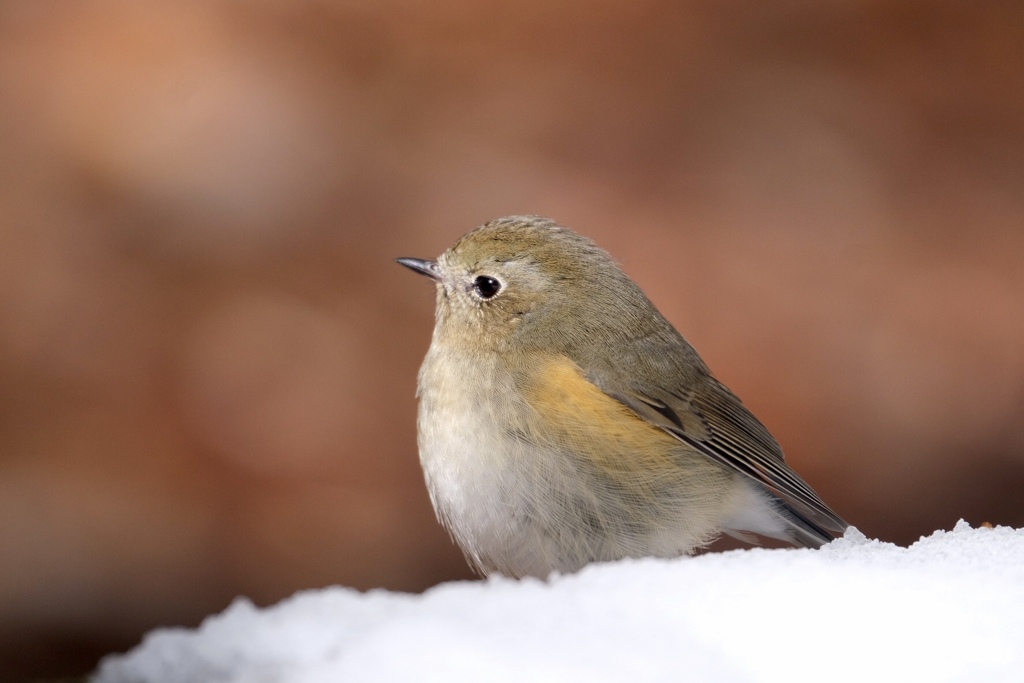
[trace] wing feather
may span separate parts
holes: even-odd
[[[598,378],[593,378],[607,393],[631,408],[647,421],[663,429],[718,462],[762,484],[777,500],[781,511],[797,528],[797,540],[807,545],[819,545],[841,535],[849,525],[826,505],[811,487],[785,463],[783,452],[771,434],[728,388],[708,375],[695,390],[675,392],[660,390],[639,390],[635,387],[625,391],[609,391]]]

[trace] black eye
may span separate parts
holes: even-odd
[[[495,296],[501,290],[501,283],[496,279],[488,276],[480,275],[475,278],[474,283],[474,289],[481,298],[485,299],[489,299]]]

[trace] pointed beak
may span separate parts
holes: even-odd
[[[414,258],[399,258],[395,260],[400,264],[432,279],[436,281],[440,281],[441,277],[436,261],[432,261]]]

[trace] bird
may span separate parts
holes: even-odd
[[[777,441],[735,394],[714,377],[700,356],[607,252],[586,237],[541,215],[498,218],[468,232],[437,259],[399,258],[397,262],[434,281],[436,288],[435,328],[418,376],[418,447],[424,478],[438,518],[478,573],[519,577],[574,573],[588,564],[629,558],[689,556],[724,533],[754,544],[762,537],[778,539],[794,546],[816,548],[842,535],[848,526],[788,464]]]

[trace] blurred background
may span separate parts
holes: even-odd
[[[904,545],[958,521],[1024,524],[1024,2],[677,2],[377,2],[239,0],[136,2],[5,0],[0,5],[0,680],[22,680],[85,673],[105,653],[131,647],[151,627],[195,624],[242,594],[265,606],[300,590],[331,585],[416,591],[471,574],[435,519],[420,475],[415,442],[415,376],[433,325],[433,287],[393,263],[394,256],[434,257],[472,226],[512,212],[548,214],[605,246],[779,439],[790,461],[838,512],[870,536]]]

